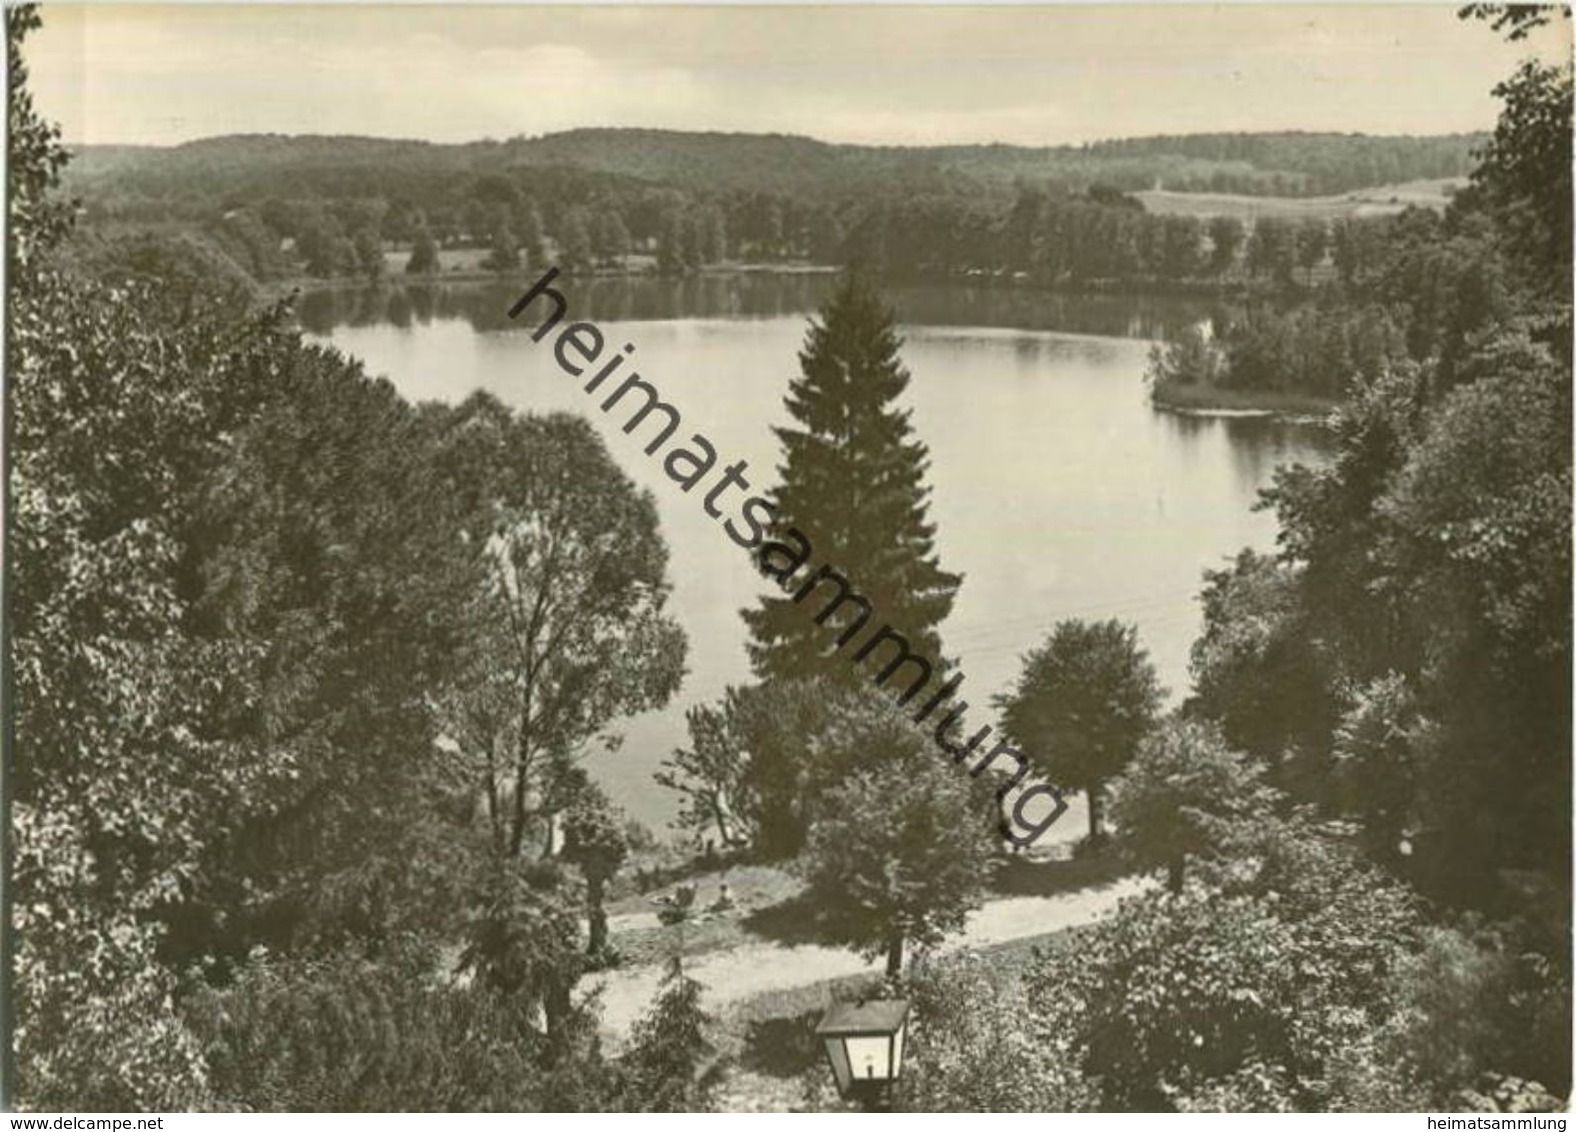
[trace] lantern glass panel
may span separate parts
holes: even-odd
[[[892,1078],[891,1063],[892,1041],[890,1035],[872,1035],[868,1036],[851,1036],[846,1038],[847,1056],[855,1080],[875,1080],[884,1081]]]
[[[825,1039],[825,1043],[839,1091],[846,1092],[852,1080],[852,1072],[845,1043],[846,1039],[841,1036],[832,1036]]]

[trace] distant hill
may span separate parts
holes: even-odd
[[[117,257],[131,264],[224,260],[252,279],[378,277],[386,270],[502,272],[549,260],[572,270],[652,270],[676,274],[715,264],[863,263],[886,275],[928,277],[995,275],[1072,286],[1211,286],[1250,275],[1241,234],[1220,255],[1203,222],[1212,217],[1296,222],[1305,233],[1280,240],[1280,255],[1325,247],[1327,222],[1392,214],[1411,204],[1442,208],[1450,185],[1469,171],[1478,134],[1428,138],[1294,133],[1158,137],[1056,147],[993,145],[887,147],[831,144],[804,137],[630,129],[581,129],[539,137],[451,144],[346,136],[234,135],[166,147],[84,147],[66,169],[66,188],[84,204],[82,257]],[[420,240],[442,255],[415,261]]]
[[[567,170],[698,192],[764,192],[827,200],[842,199],[899,182],[918,192],[944,193],[1038,181],[1078,189],[1099,183],[1127,191],[1211,192],[1274,196],[1320,196],[1408,181],[1460,177],[1470,170],[1472,151],[1486,139],[1481,133],[1425,137],[1306,133],[1185,135],[1115,140],[1081,146],[1033,147],[994,145],[903,147],[836,145],[797,136],[682,132],[644,129],[579,129],[532,138],[452,144],[337,136],[240,135],[212,138],[172,147],[89,146],[80,148],[67,177],[74,188],[155,197],[183,196],[192,192],[364,196],[408,180],[432,188],[433,182],[496,173]]]

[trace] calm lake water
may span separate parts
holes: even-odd
[[[1279,463],[1323,461],[1328,443],[1319,428],[1252,419],[1197,419],[1151,409],[1142,376],[1151,340],[1165,328],[1208,316],[1207,306],[1156,299],[1050,296],[1024,291],[931,287],[889,291],[903,324],[912,423],[932,452],[932,508],[943,566],[965,577],[943,635],[949,653],[962,659],[971,728],[989,721],[988,698],[1012,685],[1023,654],[1064,617],[1133,621],[1174,701],[1187,693],[1187,653],[1202,624],[1197,599],[1203,570],[1220,566],[1242,547],[1272,548],[1276,520],[1251,506]],[[585,412],[631,479],[653,491],[672,552],[673,612],[690,636],[689,674],[672,706],[627,722],[622,749],[592,754],[589,765],[629,813],[659,830],[675,812],[672,797],[651,781],[652,770],[686,737],[683,712],[749,677],[739,610],[762,591],[746,557],[641,448],[558,368],[548,338],[539,345],[504,313],[524,288],[513,284],[406,288],[307,295],[299,312],[308,333],[361,359],[411,399],[455,401],[482,387],[521,409]],[[560,280],[572,317],[595,319],[613,347],[633,342],[639,371],[684,415],[684,435],[699,431],[717,444],[720,464],[745,458],[752,486],[769,483],[779,458],[771,427],[788,421],[782,402],[811,313],[830,282],[824,276],[709,276],[686,281]]]

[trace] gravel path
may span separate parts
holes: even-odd
[[[760,943],[704,954],[685,961],[685,973],[704,984],[703,1005],[714,1014],[726,1004],[766,992],[877,970],[850,951],[813,945],[787,946]],[[1091,923],[1112,912],[1122,898],[1139,893],[1154,882],[1138,878],[1127,878],[1113,883],[1050,896],[1009,897],[989,902],[970,917],[966,930],[942,944],[941,954],[972,947],[983,947]],[[603,976],[602,1026],[611,1038],[622,1039],[653,1000],[665,969],[660,963],[612,971]],[[636,927],[638,916],[614,917],[616,927]]]

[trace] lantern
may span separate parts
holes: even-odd
[[[909,1003],[900,999],[837,1004],[829,1009],[815,1031],[823,1041],[840,1093],[845,1096],[859,1096],[869,1099],[880,1098],[899,1076],[902,1070]]]

